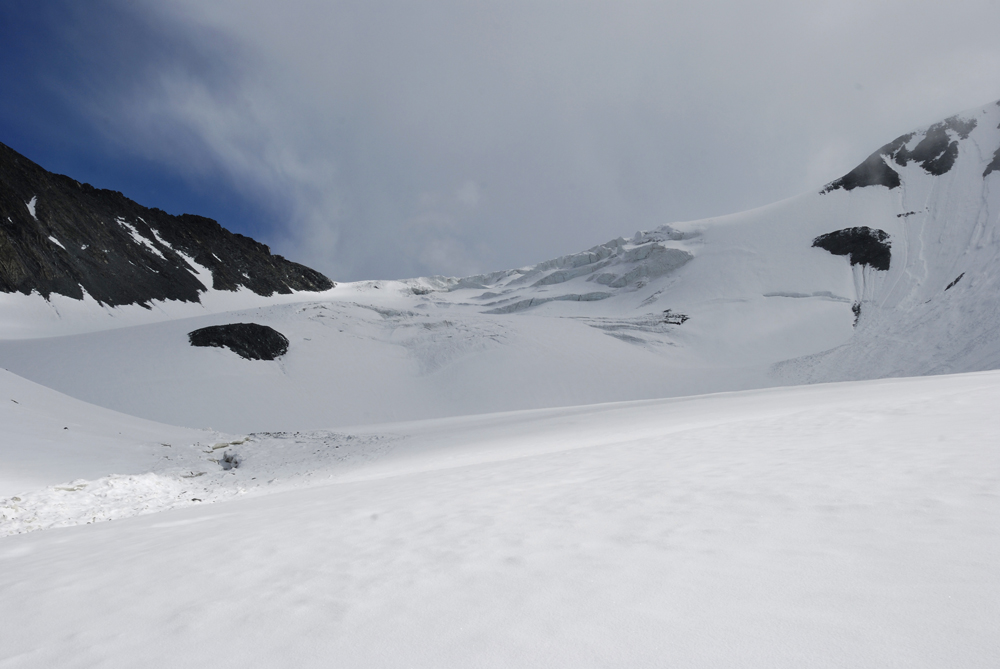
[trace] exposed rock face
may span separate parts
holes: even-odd
[[[330,289],[335,284],[317,271],[271,254],[268,247],[245,236],[229,232],[212,219],[191,215],[172,216],[161,210],[145,208],[115,191],[97,189],[64,176],[51,173],[0,143],[0,292],[38,292],[46,298],[55,293],[82,300],[84,291],[98,301],[111,306],[137,304],[147,306],[151,300],[176,300],[197,302],[206,288],[235,291],[243,286],[261,295]]]
[[[998,148],[994,154],[992,161],[988,165],[984,172],[983,176],[986,177],[991,173],[995,171],[1000,171],[1000,148]]]
[[[991,162],[989,163],[984,171],[983,176],[984,178],[994,171],[1000,171],[1000,146],[995,151]],[[1000,102],[997,102],[998,106],[1000,106]]]
[[[252,323],[236,323],[223,325],[211,326],[193,331],[188,334],[190,345],[198,347],[223,347],[228,348],[247,360],[272,360],[287,353],[289,342],[284,335],[270,327]]]
[[[958,141],[966,139],[977,124],[975,119],[963,120],[956,116],[931,126],[924,132],[921,140],[911,149],[905,148],[918,133],[906,134],[883,146],[850,172],[826,186],[822,192],[827,193],[840,188],[849,191],[855,188],[880,185],[892,189],[901,185],[900,176],[890,164],[890,160],[903,168],[910,162],[916,162],[929,174],[940,176],[951,169],[958,155]]]
[[[887,164],[886,158],[893,155],[912,138],[912,134],[904,135],[885,145],[848,173],[826,186],[822,192],[826,193],[838,189],[843,189],[849,191],[859,187],[865,187],[879,185],[892,189],[898,187],[901,183],[899,174]]]
[[[844,255],[849,256],[851,266],[859,264],[867,265],[877,270],[886,271],[890,268],[891,255],[889,235],[884,231],[863,226],[862,227],[848,228],[822,235],[814,239],[812,246],[822,248],[835,255]]]

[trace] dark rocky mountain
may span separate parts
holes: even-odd
[[[83,300],[84,291],[99,302],[111,306],[138,304],[148,307],[151,300],[174,300],[197,302],[207,289],[234,291],[244,287],[260,295],[329,289],[335,284],[319,272],[272,254],[267,246],[245,236],[229,232],[212,219],[188,214],[175,216],[158,209],[142,207],[119,192],[99,189],[62,175],[54,174],[0,143],[0,292],[39,293],[47,299],[53,293]]]
[[[928,174],[940,176],[951,170],[958,155],[960,140],[966,140],[977,125],[976,119],[961,119],[957,116],[953,116],[920,132],[921,137],[911,151],[905,147],[918,133],[907,133],[880,148],[849,173],[827,185],[822,192],[826,193],[839,189],[849,190],[879,185],[892,189],[901,186],[899,173],[890,166],[890,161],[903,168],[910,162],[917,162]],[[985,178],[994,168],[991,164],[984,173]]]

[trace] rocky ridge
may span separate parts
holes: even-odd
[[[100,189],[48,171],[0,143],[0,292],[30,294],[35,291],[47,299],[54,293],[81,300],[86,293],[100,303],[110,306],[137,304],[148,307],[153,300],[197,302],[206,290],[235,291],[245,288],[259,295],[288,294],[294,291],[324,291],[335,284],[319,272],[271,253],[267,246],[248,237],[230,232],[212,219],[190,214],[175,216],[158,209],[144,207],[115,191]]]

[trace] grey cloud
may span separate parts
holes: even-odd
[[[123,94],[121,111],[134,138],[162,161],[184,164],[173,135],[190,136],[210,169],[218,169],[275,212],[276,227],[264,235],[282,253],[344,279],[468,273],[525,265],[662,223],[739,211],[815,188],[843,173],[878,146],[903,131],[1000,96],[1000,48],[991,29],[1000,22],[1000,8],[984,2],[933,3],[842,2],[813,7],[797,2],[450,2],[181,1],[143,5],[150,22],[197,44],[211,36],[221,64],[207,77],[196,67],[163,67]],[[149,127],[172,129],[157,136]]]

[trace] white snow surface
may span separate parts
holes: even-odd
[[[743,214],[663,226],[529,267],[470,277],[356,282],[319,293],[270,296],[207,289],[201,302],[108,308],[91,299],[0,294],[0,667],[491,666],[1000,667],[1000,442],[996,419],[1000,366],[1000,171],[982,175],[1000,146],[1000,105],[961,114],[978,121],[949,172],[934,178],[913,162],[899,169],[903,185],[808,194]],[[273,361],[246,361],[227,349],[190,347],[187,333],[204,326],[238,322],[268,324],[289,338],[289,352]],[[885,230],[893,244],[890,270],[877,272],[810,245],[821,234],[862,225]],[[192,272],[209,287],[211,272],[189,260]]]
[[[79,481],[19,495],[23,509],[6,527],[32,514],[82,525],[0,538],[0,665],[6,667],[495,666],[995,667],[1000,661],[1000,524],[1000,450],[993,411],[1000,400],[1000,372],[825,385],[402,423],[329,432],[258,435],[214,450],[242,455],[241,467],[225,473],[201,450],[171,436],[179,468],[144,473],[145,454],[138,449],[131,477]],[[368,444],[341,457],[353,442]],[[101,519],[148,513],[108,523]]]
[[[161,459],[161,442],[184,443],[217,440],[223,436],[217,433],[162,425],[90,405],[24,379],[4,370],[0,370],[0,439],[0,498],[46,486],[64,483],[75,478],[96,478],[117,472],[146,471]]]

